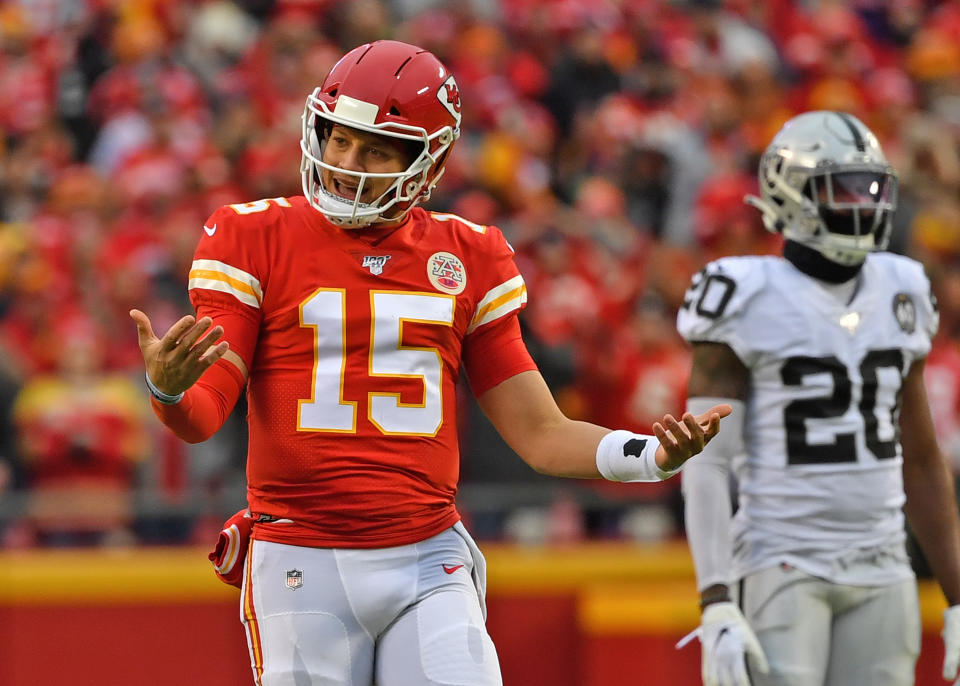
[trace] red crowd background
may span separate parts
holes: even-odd
[[[902,181],[891,250],[912,255],[926,264],[941,306],[941,327],[927,366],[927,384],[942,444],[960,469],[960,2],[856,0],[851,2],[766,0],[394,0],[131,0],[21,0],[0,4],[0,547],[206,542],[243,500],[244,407],[209,443],[187,447],[162,429],[147,406],[131,306],[147,311],[160,331],[189,310],[185,279],[203,220],[219,205],[300,193],[298,139],[305,96],[347,48],[378,38],[402,39],[429,48],[454,71],[463,96],[465,129],[430,207],[501,227],[515,248],[531,299],[522,321],[530,348],[567,414],[612,426],[646,431],[654,419],[683,408],[689,354],[673,327],[690,276],[708,261],[722,255],[776,253],[780,245],[741,198],[754,190],[758,155],[783,122],[804,109],[846,110],[875,130]],[[531,541],[607,538],[656,540],[680,536],[677,485],[653,489],[594,483],[559,486],[535,475],[499,441],[474,405],[463,414],[463,509],[479,538]]]

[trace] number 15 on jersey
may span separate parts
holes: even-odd
[[[418,379],[423,385],[422,403],[403,403],[399,391],[369,392],[367,398],[369,419],[380,432],[386,435],[435,436],[443,424],[443,360],[438,348],[403,345],[404,324],[410,322],[442,326],[453,326],[456,298],[450,295],[393,291],[372,291],[370,295],[370,338],[367,361],[368,376],[403,379]],[[320,288],[300,305],[300,327],[313,329],[314,338],[314,360],[311,398],[299,400],[298,430],[345,433],[355,433],[357,429],[357,401],[344,400],[346,360],[346,290]]]

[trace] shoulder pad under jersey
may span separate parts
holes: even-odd
[[[746,257],[725,257],[710,263],[693,277],[677,319],[677,331],[689,342],[710,342],[725,343],[740,355],[748,346],[749,332],[745,331],[744,321],[750,304],[764,288],[776,258],[750,256]]]
[[[936,298],[932,291],[930,282],[921,263],[908,257],[892,253],[875,253],[868,256],[869,266],[879,273],[879,278],[888,283],[896,284],[896,292],[893,305],[895,315],[905,330],[914,330],[930,340],[935,336],[939,327],[939,313]]]

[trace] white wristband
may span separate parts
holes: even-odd
[[[184,391],[176,395],[169,395],[158,389],[151,380],[145,371],[145,381],[149,391],[156,400],[162,404],[170,405],[179,403],[184,396]]]
[[[665,471],[658,467],[655,457],[659,442],[655,436],[638,434],[623,430],[618,430],[605,435],[598,445],[596,457],[597,468],[605,479],[618,482],[654,482],[668,479],[681,470]]]

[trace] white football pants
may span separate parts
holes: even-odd
[[[750,675],[752,686],[911,686],[914,682],[915,664],[919,653],[921,632],[916,582],[912,579],[887,586],[864,587],[834,584],[787,566],[779,565],[746,577],[742,586],[741,606],[769,661],[770,673],[765,676],[752,669]]]
[[[241,597],[241,617],[245,627],[256,686],[413,686],[502,686],[496,650],[484,626],[485,562],[462,523],[420,543],[380,549],[341,549],[301,547],[251,540]]]

